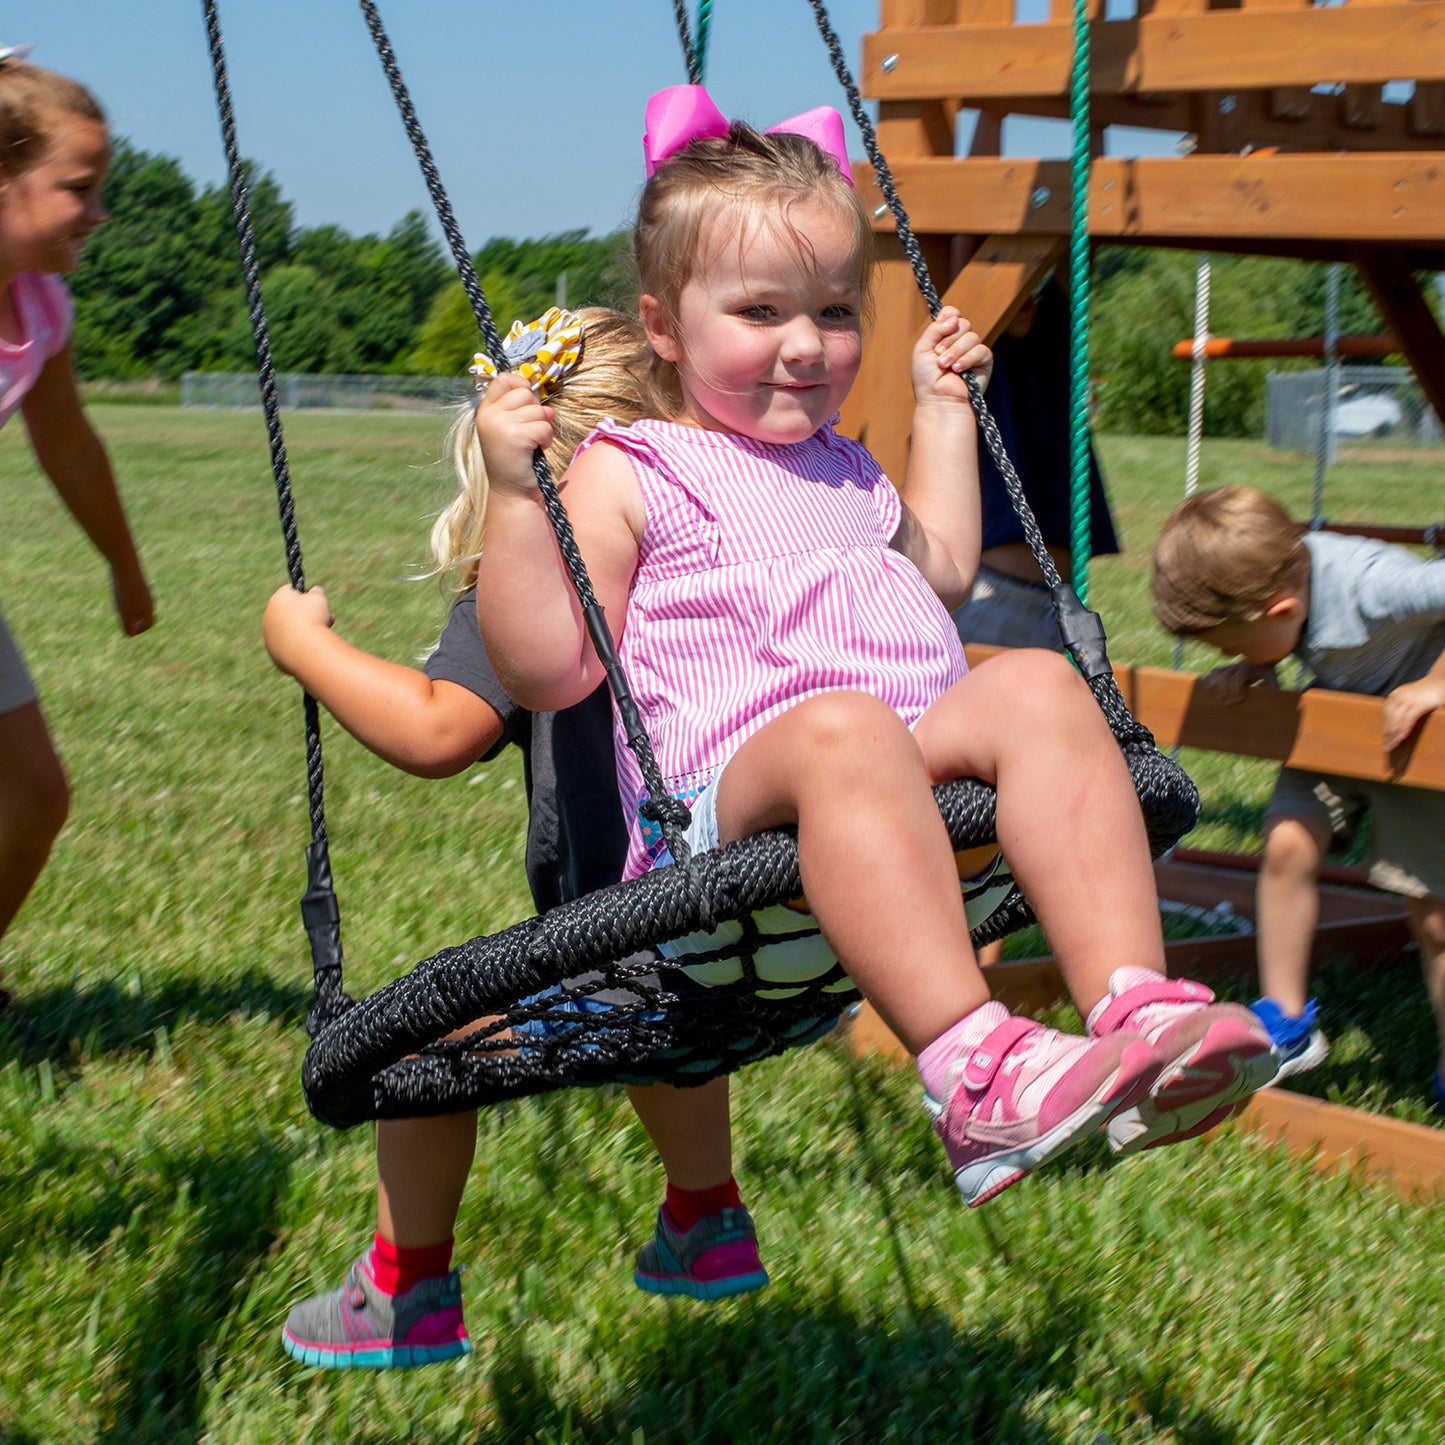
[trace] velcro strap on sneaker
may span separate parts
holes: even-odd
[[[1129,1016],[1140,1008],[1156,1004],[1194,1004],[1202,1006],[1213,1003],[1215,996],[1206,986],[1193,981],[1169,979],[1161,976],[1157,982],[1137,984],[1112,999],[1096,1020],[1092,1032],[1097,1037],[1110,1033],[1124,1025]]]
[[[1011,1016],[991,1031],[970,1053],[965,1063],[962,1075],[964,1086],[975,1093],[988,1087],[1007,1053],[1024,1037],[1038,1030],[1041,1026],[1029,1019]]]

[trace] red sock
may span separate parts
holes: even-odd
[[[666,1206],[676,1227],[685,1232],[704,1217],[720,1213],[725,1208],[739,1208],[742,1204],[736,1180],[730,1177],[726,1183],[701,1190],[684,1190],[668,1181],[666,1192]]]
[[[408,1291],[423,1279],[445,1274],[449,1271],[454,1244],[452,1237],[439,1244],[419,1247],[401,1247],[387,1240],[379,1232],[375,1235],[368,1267],[377,1286],[384,1294],[394,1296]]]

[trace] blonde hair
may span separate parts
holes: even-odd
[[[1310,571],[1309,553],[1301,537],[1301,528],[1275,500],[1253,486],[1233,485],[1197,493],[1179,504],[1166,520],[1154,549],[1154,572],[1151,595],[1157,618],[1166,631],[1181,637],[1195,636],[1222,625],[1257,621],[1281,593],[1304,586]]]
[[[577,312],[583,324],[583,346],[578,364],[546,402],[553,410],[554,441],[544,454],[554,477],[561,477],[576,450],[603,416],[630,424],[645,414],[638,367],[646,347],[645,334],[638,320],[606,307],[585,307]],[[447,449],[458,478],[459,493],[435,521],[430,537],[435,571],[457,595],[475,586],[483,540],[488,481],[475,425],[476,399],[459,406],[448,432]]]
[[[14,57],[0,61],[0,177],[13,180],[41,161],[50,142],[56,117],[72,116],[105,124],[104,112],[92,94],[81,83]]]
[[[758,224],[778,226],[791,236],[805,259],[813,253],[808,237],[793,225],[789,213],[793,205],[821,202],[832,207],[854,230],[859,261],[860,300],[865,321],[871,314],[875,246],[871,223],[852,185],[843,177],[833,159],[806,137],[784,133],[761,133],[742,122],[733,121],[727,136],[695,140],[662,163],[645,185],[632,233],[632,252],[642,294],[656,298],[671,329],[676,333],[681,293],[697,269],[705,224],[723,214],[732,213],[742,228]],[[682,411],[683,399],[676,366],[649,352],[645,386],[652,414],[672,418]]]

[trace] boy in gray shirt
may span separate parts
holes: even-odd
[[[1274,666],[1292,653],[1323,687],[1385,697],[1383,744],[1388,750],[1404,742],[1431,710],[1445,705],[1445,559],[1427,560],[1406,549],[1362,538],[1302,531],[1275,501],[1252,487],[1232,486],[1195,494],[1173,510],[1156,544],[1152,599],[1161,625],[1174,636],[1194,638],[1240,661],[1209,674],[1208,685],[1227,701],[1239,701],[1253,683],[1275,683]],[[1329,1050],[1307,990],[1310,950],[1318,919],[1318,879],[1321,862],[1333,839],[1350,834],[1368,809],[1372,823],[1367,855],[1372,883],[1404,897],[1436,1023],[1440,1054],[1432,1083],[1437,1107],[1445,1111],[1445,792],[1308,773],[1284,767],[1267,813],[1257,898],[1261,998],[1254,1006],[1281,1054],[1280,1078],[1317,1066]]]

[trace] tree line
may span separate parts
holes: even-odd
[[[83,266],[70,279],[77,303],[76,357],[85,378],[176,378],[185,370],[250,371],[255,360],[228,188],[196,186],[173,159],[143,152],[120,140],[104,190],[112,219],[91,238]],[[283,372],[459,374],[482,341],[451,260],[418,210],[403,216],[386,235],[352,236],[337,226],[300,227],[274,176],[248,165],[247,191],[274,363]],[[1095,257],[1090,366],[1097,385],[1095,418],[1100,429],[1149,434],[1182,434],[1187,424],[1189,366],[1170,358],[1170,347],[1193,332],[1195,254],[1105,247]],[[473,258],[499,328],[539,314],[563,291],[568,304],[629,304],[632,295],[625,234],[591,238],[584,229],[535,239],[491,238]],[[1210,329],[1215,335],[1316,336],[1324,331],[1326,266],[1239,255],[1214,259]],[[1211,366],[1206,394],[1206,431],[1213,435],[1257,435],[1263,428],[1264,372],[1289,363],[1236,361]],[[1373,306],[1351,271],[1342,289],[1339,329],[1348,334],[1382,329]]]

